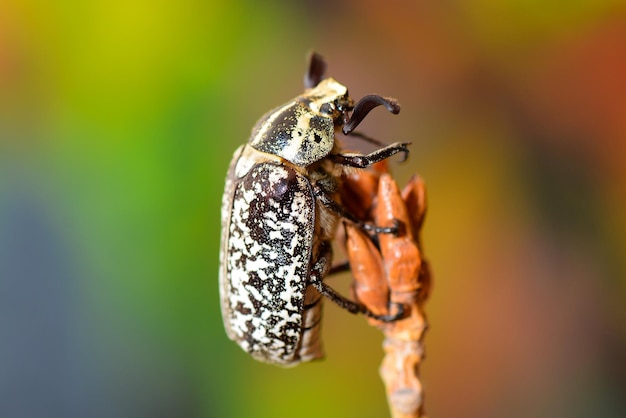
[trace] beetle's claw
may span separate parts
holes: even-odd
[[[404,225],[397,219],[393,219],[393,226],[386,227],[374,226],[373,225],[372,231],[378,234],[391,234],[395,236],[397,236],[401,234],[401,233],[404,229]]]
[[[394,226],[386,227],[378,226],[374,224],[370,223],[363,223],[362,225],[365,230],[372,232],[375,234],[396,234],[397,232],[397,225],[394,224]]]
[[[396,313],[387,315],[377,315],[366,309],[362,312],[367,316],[383,322],[392,322],[400,319],[404,316],[405,312],[405,308],[403,304],[393,302],[389,304],[395,306],[396,306]]]
[[[408,145],[411,145],[411,142],[407,142],[405,143],[401,143],[399,152],[401,152],[404,154],[403,155],[399,162],[405,162],[408,158],[409,152]]]

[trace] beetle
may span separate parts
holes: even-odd
[[[222,229],[220,249],[220,297],[223,320],[227,335],[257,360],[278,365],[289,366],[323,357],[320,335],[322,296],[326,297],[352,313],[360,313],[385,321],[392,321],[402,315],[402,307],[398,306],[394,315],[376,315],[363,306],[340,295],[322,280],[331,272],[332,249],[331,244],[341,218],[371,233],[396,233],[397,227],[381,227],[361,221],[341,206],[337,199],[343,172],[367,167],[401,152],[408,156],[408,142],[399,142],[383,147],[369,154],[343,153],[334,134],[341,129],[345,135],[355,135],[378,145],[382,144],[354,130],[373,108],[382,105],[395,114],[401,110],[396,100],[375,95],[365,96],[355,104],[348,94],[347,88],[332,78],[324,78],[326,63],[320,55],[312,52],[306,74],[304,93],[263,115],[253,128],[249,141],[236,150],[229,166],[222,203]]]

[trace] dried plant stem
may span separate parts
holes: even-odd
[[[422,312],[413,304],[411,316],[405,319],[402,325],[407,324],[407,328],[417,328],[419,337],[414,337],[400,331],[396,328],[391,329],[381,326],[386,337],[383,343],[385,354],[380,370],[381,376],[385,384],[392,417],[397,418],[425,418],[423,410],[423,392],[421,383],[419,379],[419,367],[423,358],[424,348],[422,339],[426,328],[426,321]]]
[[[376,175],[363,173],[351,177],[347,184],[352,198],[369,209],[368,218],[380,226],[399,225],[399,234],[378,234],[376,245],[371,237],[354,225],[346,225],[346,247],[354,278],[353,290],[356,298],[373,312],[379,314],[388,314],[389,306],[403,305],[405,312],[401,320],[385,323],[369,318],[370,324],[381,329],[385,336],[383,347],[386,354],[379,371],[385,384],[392,418],[425,418],[422,386],[419,379],[419,369],[424,353],[423,340],[427,324],[423,306],[430,289],[430,276],[428,264],[422,257],[419,236],[426,208],[424,183],[418,177],[414,177],[401,193],[397,185],[389,174]]]

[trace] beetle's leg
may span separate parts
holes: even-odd
[[[342,206],[329,197],[323,189],[318,185],[314,183],[313,190],[318,201],[326,207],[340,216],[346,219],[366,231],[370,231],[376,233],[397,234],[399,225],[395,225],[390,227],[380,227],[373,224],[361,221]]]
[[[366,168],[374,164],[384,160],[400,152],[404,152],[404,157],[403,161],[406,160],[409,151],[407,146],[411,142],[397,142],[366,155],[358,154],[330,154],[328,157],[334,162],[343,165],[360,168]]]
[[[365,307],[342,296],[319,278],[316,274],[312,273],[310,277],[311,284],[324,296],[328,298],[340,307],[354,314],[361,313],[367,316],[383,322],[391,322],[400,319],[404,314],[404,305],[396,303],[391,303],[397,307],[397,311],[395,314],[385,315],[377,315]]]
[[[402,317],[404,313],[404,306],[401,304],[391,303],[397,307],[395,315],[377,315],[364,306],[349,299],[341,295],[322,280],[330,270],[329,265],[330,246],[325,247],[327,249],[323,249],[321,255],[312,267],[309,276],[309,281],[311,285],[317,289],[319,293],[329,299],[340,307],[354,314],[361,313],[369,317],[385,322],[389,322],[394,321]]]

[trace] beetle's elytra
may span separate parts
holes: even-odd
[[[342,152],[334,134],[343,127],[343,133],[366,137],[353,131],[372,109],[381,104],[394,114],[400,109],[395,100],[375,95],[366,96],[355,104],[348,94],[347,88],[332,78],[323,78],[326,64],[318,54],[312,54],[305,78],[305,93],[264,115],[253,128],[249,142],[236,150],[228,171],[222,205],[222,229],[220,253],[220,290],[223,319],[228,336],[259,361],[288,366],[323,357],[320,336],[322,296],[326,296],[342,307],[354,313],[360,312],[382,320],[395,320],[401,313],[391,316],[377,316],[362,306],[338,294],[322,281],[329,274],[331,263],[331,243],[340,220],[345,219],[368,231],[394,234],[395,228],[382,228],[361,221],[344,209],[337,200],[343,174],[347,167],[365,168],[400,152],[408,153],[407,143],[395,143],[366,155]]]

